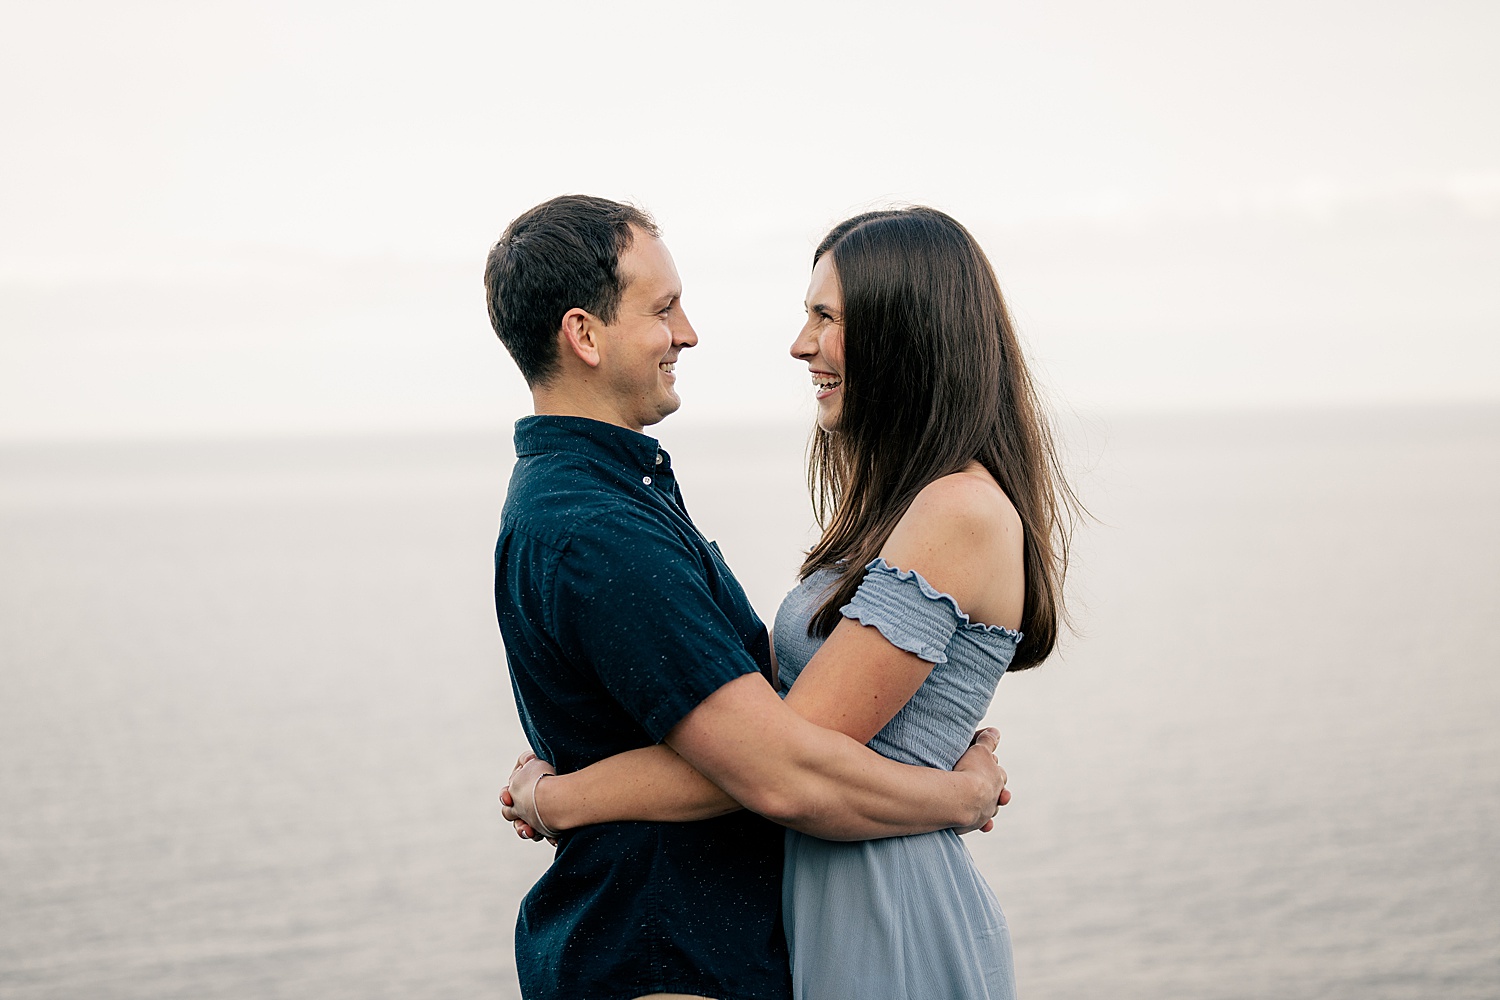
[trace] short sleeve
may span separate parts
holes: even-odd
[[[616,511],[575,527],[559,562],[549,609],[563,654],[593,671],[611,696],[658,742],[698,704],[729,681],[761,669],[715,594],[724,588],[711,556],[697,550],[668,526],[642,511]]]
[[[842,616],[876,628],[894,646],[936,665],[947,662],[946,648],[957,628],[968,623],[968,616],[960,610],[954,598],[935,589],[915,571],[902,571],[888,565],[883,558],[878,558],[866,566],[866,574],[852,599],[840,609]]]

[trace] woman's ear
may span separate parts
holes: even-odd
[[[572,308],[562,317],[561,332],[565,347],[591,368],[597,367],[600,362],[599,346],[597,336],[598,319],[581,308]]]

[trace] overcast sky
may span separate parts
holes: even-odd
[[[678,368],[685,418],[782,418],[810,412],[805,371],[784,353],[798,326],[811,249],[826,227],[858,209],[906,201],[937,205],[971,226],[992,256],[1044,381],[1060,404],[1081,410],[1500,401],[1500,59],[1500,5],[1489,2],[1271,2],[701,3],[10,2],[0,24],[0,439],[504,426],[530,403],[485,319],[480,278],[485,251],[511,217],[548,196],[577,191],[636,201],[658,217],[685,281],[684,303],[703,340]]]

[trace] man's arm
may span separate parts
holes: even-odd
[[[668,743],[620,754],[583,769],[536,784],[552,770],[545,762],[523,758],[502,795],[507,819],[521,821],[521,835],[542,836],[532,829],[538,812],[553,831],[616,820],[683,821],[707,819],[736,810],[742,804],[675,749],[677,743],[734,786],[748,789],[744,806],[801,831],[832,840],[870,839],[954,827],[964,831],[988,828],[996,806],[1009,799],[1004,772],[993,759],[999,733],[983,730],[952,772],[894,763],[845,736],[804,720],[765,687],[755,692],[752,674],[724,686],[685,718],[668,736]],[[777,738],[760,738],[756,734],[774,732]]]
[[[784,701],[788,714],[765,698],[776,696],[763,688],[743,697],[734,683],[750,689],[751,674],[731,682],[702,702],[666,734],[666,744],[630,751],[543,783],[533,807],[532,786],[546,766],[541,762],[518,769],[501,800],[514,792],[521,805],[505,813],[529,826],[534,810],[555,830],[618,820],[685,821],[713,818],[744,805],[787,825],[829,839],[867,839],[949,827],[972,828],[967,820],[948,819],[958,805],[950,774],[944,786],[940,771],[897,764],[863,747],[894,716],[926,679],[934,664],[891,644],[877,628],[846,619],[839,624],[797,679]],[[963,585],[953,574],[975,558],[976,547],[968,543],[920,553],[892,553],[920,566],[947,565],[944,583]],[[1000,785],[979,828],[987,829],[996,802],[1008,799],[1003,777],[988,751],[976,751],[959,761],[955,771],[998,771]],[[717,780],[720,774],[749,798],[743,798]]]
[[[747,808],[793,829],[829,840],[857,840],[922,833],[945,828],[978,829],[994,817],[1006,777],[993,758],[999,734],[987,729],[953,772],[902,764],[885,758],[842,733],[823,728],[798,715],[773,692],[762,678],[746,676],[722,686],[672,729],[665,742],[702,775]]]
[[[907,635],[890,639],[879,614],[872,620],[856,599],[792,686],[784,702],[790,712],[778,715],[761,704],[763,691],[731,683],[707,699],[668,735],[667,743],[739,802],[782,823],[828,839],[858,839],[872,835],[851,832],[889,824],[894,834],[917,832],[931,817],[961,804],[954,791],[926,780],[932,772],[917,768],[915,774],[877,767],[862,753],[849,753],[878,734],[926,681],[966,607],[997,615],[1020,614],[1023,539],[1018,519],[999,488],[975,476],[955,474],[926,486],[881,550],[888,564],[920,572],[948,595],[955,610],[928,621],[922,643]],[[989,821],[1002,793],[1003,777],[980,820],[972,828]],[[756,729],[723,729],[747,719]],[[757,745],[774,746],[774,752],[754,752]],[[960,820],[944,826],[968,827]]]
[[[611,819],[640,818],[643,787],[662,789],[688,807],[668,817],[677,819],[728,812],[733,806],[708,785],[719,785],[733,800],[788,826],[829,839],[863,839],[984,825],[994,813],[1005,780],[989,749],[969,756],[958,773],[898,764],[862,746],[874,730],[854,738],[813,723],[838,727],[839,720],[805,719],[778,697],[748,657],[743,642],[710,593],[698,557],[653,519],[629,511],[576,525],[559,572],[554,606],[571,608],[580,627],[569,631],[562,654],[592,666],[608,690],[651,736],[677,752],[700,776],[672,761],[645,757],[634,763],[666,769],[623,771],[626,779],[576,796],[558,796],[564,777],[537,785],[542,816],[554,830]],[[862,677],[862,689],[889,689],[879,700],[892,716],[920,684],[932,666],[888,644],[874,629],[851,625],[856,632],[869,634],[867,649],[882,663]],[[599,803],[630,785],[634,806],[623,816],[604,810],[572,824],[567,800]],[[805,673],[852,640],[840,627]],[[567,778],[569,787],[587,781],[586,772],[620,771],[617,765],[597,764]],[[618,540],[628,530],[634,543],[623,547]],[[524,801],[531,789],[516,787]]]

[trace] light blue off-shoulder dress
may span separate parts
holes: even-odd
[[[1009,932],[1001,908],[958,835],[949,830],[916,836],[847,843],[826,841],[787,830],[783,888],[783,919],[791,952],[794,995],[799,1000],[1007,1000],[1016,996]],[[865,567],[865,576],[854,598],[841,609],[843,615],[877,629],[894,645],[935,664],[928,678],[908,702],[868,745],[884,756],[910,764],[949,769],[969,746],[1022,636],[1013,630],[971,622],[952,596],[939,592],[916,572],[896,570],[880,558]],[[838,571],[825,569],[811,575],[786,596],[775,619],[774,641],[783,689],[790,686],[823,642],[808,635],[807,627]]]

